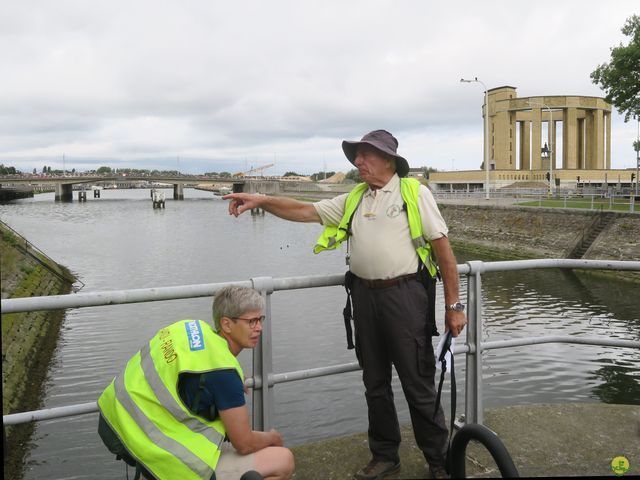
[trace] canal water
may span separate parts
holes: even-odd
[[[55,203],[50,193],[0,206],[0,218],[81,279],[87,292],[246,280],[258,276],[283,277],[341,273],[345,271],[344,257],[339,251],[314,255],[311,250],[321,226],[286,222],[269,215],[251,217],[248,213],[236,219],[227,214],[227,203],[205,191],[185,190],[185,201],[167,200],[165,209],[152,209],[149,190],[103,190],[100,199],[88,198],[87,203]],[[484,340],[494,340],[545,335],[582,335],[638,340],[640,336],[640,301],[636,287],[558,270],[536,270],[483,275],[483,296],[485,308]],[[484,402],[487,407],[521,404],[579,402],[640,404],[640,351],[580,345],[549,344],[484,352]],[[68,310],[46,387],[45,408],[95,401],[107,384],[136,350],[161,327],[182,318],[209,318],[211,299],[195,299]],[[272,297],[274,360],[275,373],[354,362],[354,351],[347,351],[342,317],[345,295],[342,286],[274,293]],[[275,422],[289,446],[367,429],[366,408],[359,371],[346,374],[277,385]],[[107,452],[96,434],[97,414],[38,423],[24,478],[81,479],[124,478],[124,467]],[[464,410],[464,363],[462,355],[456,363],[458,380],[458,413]],[[400,421],[409,422],[409,415],[398,381],[394,379]],[[250,353],[244,351],[240,358],[250,376]],[[457,250],[458,263],[477,258]],[[443,403],[448,411],[448,384]],[[461,278],[464,298],[465,281]]]

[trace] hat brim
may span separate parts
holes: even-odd
[[[389,150],[382,144],[375,141],[350,141],[344,140],[342,143],[342,149],[347,159],[355,166],[355,159],[358,146],[366,144],[371,146],[382,152],[395,158],[396,162],[396,172],[399,177],[406,177],[409,172],[409,165],[406,159],[394,152]]]

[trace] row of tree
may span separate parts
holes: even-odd
[[[85,172],[90,174],[93,173],[100,175],[118,174],[137,175],[163,175],[172,176],[179,175],[180,172],[173,170],[156,170],[128,168],[123,168],[113,169],[107,166],[102,166],[97,169]],[[22,172],[13,166],[6,166],[0,163],[0,175],[6,175],[21,174]],[[328,171],[326,172],[317,172],[309,176],[314,181],[318,181],[335,175],[336,171]],[[360,177],[357,169],[352,169],[345,174],[346,179],[358,183],[362,181]],[[232,173],[224,171],[222,172],[207,172],[202,175],[209,177],[224,178],[232,178]],[[51,175],[61,175],[66,172],[58,169],[53,169],[49,166],[43,166],[41,173]],[[434,172],[438,170],[431,167],[423,167],[424,178],[428,178],[430,172]],[[289,170],[282,176],[306,176]],[[75,167],[69,173],[76,173]],[[37,174],[35,167],[32,174]]]
[[[0,164],[0,175],[14,175],[22,172],[18,170],[13,166],[5,166],[4,164]]]

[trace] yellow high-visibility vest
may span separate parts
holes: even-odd
[[[422,224],[418,204],[420,182],[416,179],[400,177],[401,195],[406,206],[410,233],[413,245],[421,261],[428,270],[432,278],[437,275],[437,267],[432,255],[431,244],[425,240],[422,234]],[[352,217],[361,201],[364,193],[368,188],[367,183],[360,183],[351,190],[346,199],[343,216],[338,226],[325,226],[324,231],[318,239],[314,248],[314,254],[325,250],[336,249],[351,234],[349,230]]]
[[[182,320],[162,329],[138,352],[128,362],[123,372],[114,379],[99,398],[98,405],[104,418],[134,458],[159,479],[210,479],[215,470],[226,431],[220,418],[210,421],[189,411],[178,394],[178,380],[180,373],[186,372],[198,374],[220,369],[235,369],[244,383],[244,374],[236,358],[229,350],[227,341],[214,332],[211,326],[200,320]]]

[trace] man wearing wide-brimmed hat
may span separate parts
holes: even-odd
[[[448,229],[428,188],[414,179],[406,178],[410,168],[407,160],[397,153],[399,141],[387,130],[375,130],[363,136],[360,141],[342,141],[342,148],[348,160],[356,167],[363,182],[346,194],[311,204],[288,198],[246,194],[231,194],[223,197],[230,200],[229,213],[236,216],[251,208],[261,208],[286,220],[321,223],[325,229],[314,248],[314,252],[335,248],[346,240],[349,271],[344,280],[352,295],[356,354],[362,367],[369,418],[368,434],[372,460],[354,475],[357,480],[379,479],[398,471],[400,467],[398,451],[401,438],[391,385],[392,365],[396,368],[408,403],[417,444],[427,460],[432,478],[446,478],[445,459],[447,432],[442,408],[436,405],[435,370],[432,336],[436,331],[433,305],[435,294],[434,282],[439,273],[443,279],[445,302],[445,328],[457,337],[466,325],[464,306],[460,303],[457,265],[447,237]],[[350,345],[350,324],[346,323]]]

